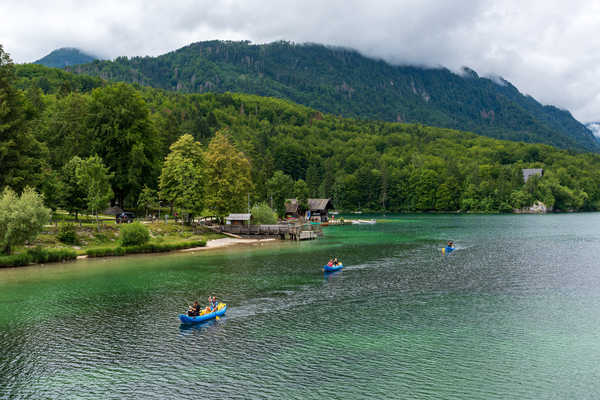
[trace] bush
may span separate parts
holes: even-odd
[[[63,243],[67,244],[74,245],[79,243],[76,231],[74,224],[60,224],[59,231],[57,235],[58,240]]]
[[[123,246],[128,246],[141,245],[147,243],[150,239],[150,234],[148,228],[139,222],[136,222],[131,224],[126,224],[121,227],[120,236],[120,241]]]
[[[87,249],[86,254],[90,257],[121,256],[128,254],[153,253],[165,252],[182,249],[196,247],[203,247],[207,244],[205,240],[197,240],[193,241],[186,241],[171,243],[148,243],[140,245],[124,246],[113,248],[93,248]]]
[[[76,259],[77,255],[75,251],[70,249],[42,249],[40,246],[35,248],[29,249],[26,252],[9,256],[0,257],[0,266],[6,267],[23,266],[35,263],[57,262]]]
[[[251,212],[254,224],[266,224],[268,225],[277,224],[278,219],[277,217],[277,213],[266,204],[267,203],[262,202],[254,205],[251,210]]]

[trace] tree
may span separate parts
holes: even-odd
[[[308,199],[310,194],[310,190],[308,186],[304,180],[300,179],[295,182],[293,187],[294,197],[297,199],[299,210],[302,213],[308,209]]]
[[[275,172],[273,176],[268,180],[267,185],[273,201],[273,206],[279,216],[283,216],[285,213],[285,199],[290,198],[293,193],[294,180],[290,176],[285,174],[280,170]]]
[[[264,224],[268,225],[272,224],[276,224],[278,219],[277,214],[266,202],[262,202],[254,205],[251,210],[252,218],[255,224]]]
[[[82,165],[83,160],[76,155],[65,164],[61,170],[62,189],[61,194],[61,206],[70,213],[74,213],[77,220],[78,218],[78,214],[85,209],[87,205],[86,201],[87,193],[87,189],[81,183],[77,175],[77,169]]]
[[[206,179],[206,207],[221,218],[232,212],[240,212],[246,209],[247,197],[253,188],[250,163],[243,153],[237,150],[231,143],[228,137],[221,131],[215,134],[208,146],[205,157]]]
[[[86,201],[89,209],[96,217],[97,225],[99,229],[98,212],[108,206],[109,202],[113,195],[113,192],[110,185],[110,180],[112,176],[104,165],[101,158],[96,155],[83,160],[76,170],[76,175],[80,185],[86,189]]]
[[[206,179],[204,169],[204,153],[201,144],[195,141],[191,135],[187,134],[182,136],[174,143],[170,147],[170,153],[166,158],[163,166],[159,184],[161,199],[168,201],[171,207],[171,213],[172,215],[174,206],[186,208],[193,212],[197,213],[201,212],[204,206],[204,192]]]
[[[44,206],[43,197],[37,193],[34,189],[27,187],[19,197],[11,188],[6,188],[0,198],[0,245],[3,253],[7,254],[11,254],[13,247],[34,240],[44,227],[50,220],[50,210]]]
[[[154,208],[157,204],[157,199],[158,199],[156,190],[150,188],[145,185],[138,199],[138,207],[141,207],[145,209],[145,214],[148,215],[149,208]]]
[[[156,131],[151,121],[148,107],[138,91],[129,85],[119,83],[103,88],[93,89],[87,115],[87,125],[92,132],[94,139],[91,144],[92,152],[98,154],[104,161],[112,173],[111,184],[118,203],[123,207],[127,198],[133,205],[139,192],[145,184],[150,185],[154,182],[159,166],[158,150],[160,145]]]
[[[8,54],[4,52],[2,45],[0,45],[0,165],[2,170],[0,174],[0,187],[9,186],[16,190],[20,191],[26,186],[37,186],[40,180],[40,173],[46,154],[46,148],[36,140],[27,127],[23,94],[13,86],[16,79],[14,66]]]

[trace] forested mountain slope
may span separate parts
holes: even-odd
[[[599,151],[600,145],[588,129],[572,117],[570,113],[552,106],[544,106],[531,97],[523,95],[510,83],[500,78],[491,79],[479,77],[473,70],[465,69],[460,76],[446,69],[430,69],[407,66],[394,66],[382,61],[364,57],[356,51],[313,44],[294,44],[285,42],[257,45],[246,42],[211,41],[195,43],[159,57],[120,57],[113,61],[100,61],[67,68],[76,73],[98,76],[110,80],[141,84],[163,89],[188,93],[221,92],[231,91],[283,98],[326,112],[353,118],[419,123],[474,132],[496,138],[549,144],[564,148],[593,151]]]
[[[3,85],[15,98],[7,107],[15,117],[13,127],[0,145],[12,150],[0,177],[0,187],[7,185],[19,191],[26,185],[34,186],[44,193],[49,204],[55,207],[72,198],[68,164],[75,157],[100,156],[113,175],[111,182],[116,198],[124,207],[136,207],[143,187],[158,188],[158,179],[170,145],[184,134],[190,134],[204,146],[220,131],[226,134],[250,162],[253,187],[250,196],[252,202],[268,200],[276,195],[291,197],[299,181],[305,182],[310,197],[331,197],[336,207],[344,210],[441,211],[509,212],[539,200],[558,210],[600,210],[600,156],[592,153],[578,154],[546,145],[497,140],[455,130],[412,124],[350,119],[328,114],[281,99],[230,93],[186,94],[120,83],[113,84],[41,66],[17,66],[15,75],[7,66]],[[544,177],[523,182],[521,168],[544,168]],[[40,81],[47,82],[46,94],[37,86]]]
[[[99,58],[91,55],[90,55],[76,48],[61,48],[53,51],[44,57],[34,62],[34,64],[39,64],[50,67],[60,68],[88,63]]]

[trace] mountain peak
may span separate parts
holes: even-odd
[[[63,47],[53,51],[44,57],[34,62],[34,64],[41,64],[50,67],[59,68],[88,63],[100,58],[89,54],[77,48],[69,47]]]

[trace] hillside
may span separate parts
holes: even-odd
[[[407,66],[394,66],[382,61],[364,57],[356,51],[313,44],[297,44],[279,42],[263,45],[254,45],[247,42],[212,41],[195,43],[159,57],[120,57],[113,61],[97,61],[90,64],[68,67],[69,71],[101,77],[110,80],[141,84],[163,89],[187,93],[222,92],[230,91],[283,98],[326,112],[354,118],[416,123],[474,132],[495,138],[549,144],[564,148],[593,151],[600,151],[600,145],[587,128],[572,117],[570,113],[552,106],[544,106],[531,97],[523,95],[510,83],[500,78],[491,79],[480,77],[473,70],[465,69],[460,76],[446,69],[429,69]]]
[[[90,55],[76,48],[61,48],[53,51],[44,57],[34,62],[34,64],[40,64],[48,67],[61,68],[82,64],[89,63],[99,58],[91,55]]]
[[[310,197],[331,197],[336,207],[344,210],[403,211],[439,211],[508,212],[540,200],[558,210],[600,210],[600,156],[592,153],[577,154],[545,145],[496,140],[460,131],[412,124],[350,119],[328,114],[281,99],[242,94],[186,94],[120,83],[111,85],[99,80],[87,83],[98,86],[93,89],[77,80],[85,77],[41,66],[17,66],[14,82],[24,89],[22,101],[15,102],[14,108],[23,103],[25,117],[18,137],[36,138],[20,142],[23,147],[13,157],[30,157],[27,162],[8,164],[0,177],[18,189],[27,184],[34,185],[45,194],[47,201],[60,205],[68,163],[75,156],[83,158],[98,154],[114,174],[112,185],[120,205],[136,208],[142,187],[157,188],[159,175],[170,146],[181,136],[189,133],[204,146],[220,131],[225,132],[250,161],[254,189],[250,194],[252,202],[268,200],[273,196],[273,179],[277,176],[280,193],[290,197],[294,192],[295,182],[304,181]],[[521,168],[544,168],[544,177],[523,183]],[[48,82],[48,95],[36,88],[39,81]]]

